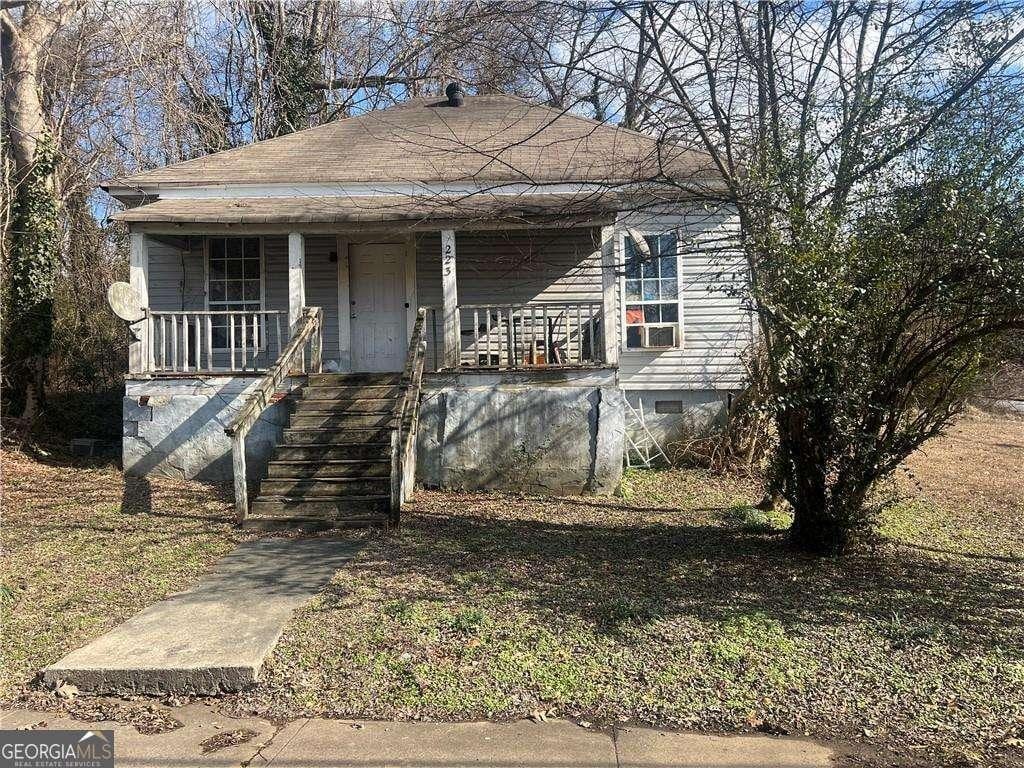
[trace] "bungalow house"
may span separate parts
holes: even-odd
[[[465,96],[451,86],[446,100],[415,98],[401,105],[110,181],[104,188],[127,207],[114,216],[130,228],[130,300],[137,305],[124,402],[123,462],[128,474],[158,473],[205,479],[234,478],[239,517],[393,521],[413,484],[466,489],[505,487],[554,492],[613,492],[619,481],[627,445],[642,407],[645,428],[662,441],[716,417],[744,378],[740,355],[753,329],[735,288],[745,278],[733,246],[737,220],[729,210],[710,202],[717,184],[705,155],[669,147],[641,134],[502,95]]]

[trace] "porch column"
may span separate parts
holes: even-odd
[[[460,322],[458,306],[457,288],[455,230],[441,230],[441,252],[443,307],[443,366],[450,368],[458,368],[460,355]]]
[[[601,228],[601,257],[603,328],[604,360],[605,364],[614,366],[618,364],[620,344],[618,339],[619,331],[618,290],[619,286],[615,231],[615,226],[606,226]]]
[[[352,307],[350,293],[349,260],[349,244],[346,237],[339,235],[336,239],[336,245],[338,272],[338,313],[339,335],[339,362],[341,371],[348,372],[352,371],[351,338],[351,321]]]
[[[296,231],[288,234],[288,315],[290,334],[294,334],[306,301],[305,292],[305,268],[304,236]]]
[[[148,244],[144,232],[132,231],[130,235],[129,282],[139,300],[141,306],[148,311],[149,307],[148,288]],[[145,373],[151,370],[150,327],[150,320],[148,316],[131,327],[137,340],[131,342],[129,346],[129,373]]]

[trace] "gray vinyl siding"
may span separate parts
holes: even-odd
[[[288,311],[288,248],[286,236],[265,236],[263,240],[264,272],[264,308],[268,310]],[[268,340],[268,356],[273,360],[281,353],[276,343],[276,327]],[[282,338],[282,345],[287,343],[289,333],[288,328],[287,316],[280,318]],[[327,357],[327,350],[325,346],[325,357]]]
[[[645,233],[677,231],[682,235],[680,265],[682,300],[682,348],[660,351],[620,350],[620,383],[627,390],[727,390],[741,387],[745,377],[743,353],[752,339],[752,317],[743,304],[742,292],[747,280],[746,266],[738,249],[738,219],[733,212],[719,210],[708,212],[696,207],[685,214],[666,215],[636,214],[621,217],[617,224],[618,254],[622,254],[621,239],[627,226]],[[617,291],[617,301],[622,302],[621,293]]]
[[[205,310],[205,275],[204,254],[200,247],[193,251],[180,249],[168,243],[149,237],[148,242],[149,282],[148,288],[150,309],[158,311]],[[200,240],[193,240],[197,245]]]
[[[268,236],[263,238],[264,268],[265,272],[264,287],[264,294],[265,308],[269,310],[288,310],[288,245],[286,236]]]
[[[477,233],[459,231],[456,236],[457,289],[459,304],[519,304],[535,301],[581,301],[601,299],[600,228],[579,228]],[[437,306],[441,305],[440,234],[426,234],[418,237],[416,250],[417,292],[420,305]]]
[[[338,283],[337,240],[336,236],[308,236],[305,240],[305,263],[306,305],[320,307],[323,312],[323,356],[325,361],[332,360],[337,362],[340,358],[338,312],[339,306]],[[284,279],[285,303],[287,306],[287,271]]]
[[[320,236],[305,237],[305,255],[306,305],[320,307],[323,312],[323,340],[324,360],[339,360],[337,237],[328,235]],[[266,236],[264,241],[265,269],[266,273],[265,292],[265,308],[288,310],[288,245],[286,236]]]
[[[320,307],[323,311],[324,333],[324,360],[337,360],[339,356],[337,237],[328,235],[320,236],[305,237],[305,251],[306,305]],[[264,240],[265,274],[265,308],[288,310],[288,245],[286,236],[266,236]]]

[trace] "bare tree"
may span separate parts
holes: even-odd
[[[1012,182],[1019,153],[998,168],[939,169],[937,138],[955,122],[963,129],[997,83],[1022,85],[1017,59],[1024,36],[1022,9],[1014,5],[922,1],[910,4],[718,3],[618,5],[636,77],[626,82],[616,70],[595,61],[593,74],[622,89],[624,105],[635,115],[637,102],[648,109],[640,124],[675,141],[695,141],[716,167],[741,223],[739,244],[749,265],[751,309],[756,311],[769,384],[766,401],[779,437],[772,481],[795,510],[792,539],[800,548],[821,552],[841,552],[865,517],[874,483],[949,422],[979,374],[989,340],[1024,324],[1024,304],[1012,286],[1024,273],[1019,232],[1009,211],[1020,197]],[[960,135],[960,146],[971,144],[971,134]]]

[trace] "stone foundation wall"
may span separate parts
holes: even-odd
[[[428,375],[425,380],[418,446],[418,480],[426,486],[468,490],[485,489],[520,490],[533,493],[613,493],[621,480],[624,439],[624,399],[613,370],[498,375],[490,374]],[[253,376],[127,380],[123,408],[123,463],[125,474],[139,476],[152,474],[214,482],[232,481],[231,444],[224,431],[258,381]],[[274,447],[280,442],[288,417],[286,403],[271,404],[246,438],[247,464],[251,483],[263,476]],[[294,380],[286,383],[288,392],[301,383]]]
[[[618,487],[622,471],[624,436],[623,394],[617,383],[614,369],[594,371],[534,372],[518,374],[429,374],[425,380],[418,442],[417,477],[425,486],[465,490],[498,489],[557,494],[582,493],[610,494]]]
[[[140,379],[126,381],[123,414],[122,460],[125,474],[138,476],[151,474],[213,482],[230,482],[232,478],[231,443],[224,430],[260,380],[256,377],[206,377],[208,378]],[[251,482],[262,476],[274,447],[280,440],[288,418],[285,403],[275,403],[265,410],[246,438],[247,470]],[[286,381],[287,391],[295,387],[298,382]]]

